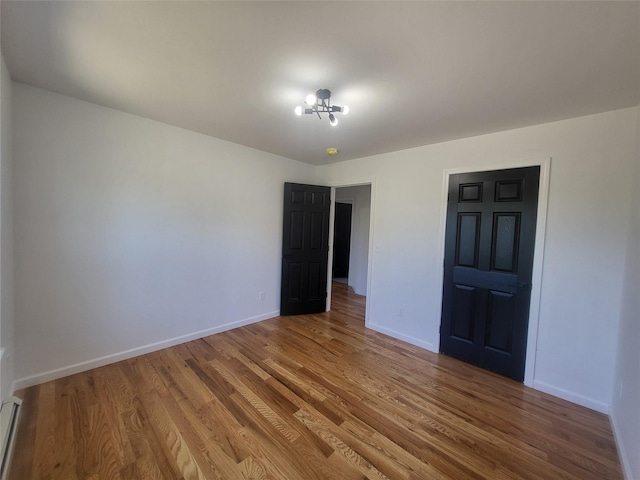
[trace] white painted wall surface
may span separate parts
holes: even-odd
[[[613,386],[611,417],[618,444],[618,448],[627,480],[640,480],[640,106],[636,123],[637,133],[637,145],[631,215],[629,223],[630,232],[627,244],[620,331],[618,341],[617,358]]]
[[[277,315],[279,307],[283,182],[312,182],[315,169],[301,163],[14,82],[14,181],[17,378],[21,387],[215,332]],[[265,301],[259,301],[259,291],[266,294]]]
[[[12,386],[14,378],[14,322],[13,299],[13,222],[12,199],[12,83],[3,58],[2,57],[0,77],[0,346],[2,350],[0,372],[0,400],[5,399],[12,394]]]
[[[366,295],[369,245],[370,212],[371,210],[371,185],[360,185],[360,186],[336,188],[336,201],[339,202],[343,199],[352,200],[352,228],[348,284],[353,288],[354,292],[360,295]]]
[[[637,108],[627,109],[412,149],[319,167],[318,180],[330,184],[362,183],[374,179],[373,258],[371,268],[371,290],[368,299],[368,322],[371,327],[435,351],[439,346],[443,251],[441,227],[445,210],[443,203],[443,171],[456,168],[491,169],[552,157],[536,362],[533,378],[534,387],[601,411],[608,411],[613,385],[612,380],[617,342],[631,192],[631,174],[636,157],[635,148]],[[401,306],[405,316],[398,316]]]
[[[15,337],[18,386],[24,386],[274,315],[279,307],[282,184],[286,181],[340,185],[374,183],[373,253],[368,304],[368,325],[434,351],[438,349],[442,276],[443,171],[455,168],[493,168],[553,157],[534,384],[538,388],[602,411],[608,411],[612,397],[624,267],[627,254],[633,165],[637,160],[637,108],[612,112],[391,153],[312,169],[308,165],[34,88],[13,83],[16,332]],[[267,294],[264,302],[257,300],[260,290]],[[633,291],[634,279],[623,284]]]

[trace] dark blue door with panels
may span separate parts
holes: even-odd
[[[282,261],[281,301],[280,315],[291,315],[319,313],[326,311],[327,289],[327,271],[329,244],[330,187],[290,183],[285,183],[284,192],[283,238]]]
[[[440,342],[440,352],[520,381],[524,379],[526,349],[540,172],[539,166],[514,169],[451,175],[449,186],[445,248],[444,282]]]

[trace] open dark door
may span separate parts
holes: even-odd
[[[330,187],[289,183],[285,183],[284,197],[282,272],[280,315],[294,315],[325,312],[326,308],[327,290],[327,270],[329,243]]]
[[[335,207],[334,232],[333,255],[333,265],[332,278],[348,278],[349,274],[350,249],[351,239],[352,205],[345,203],[340,203],[336,202]]]
[[[440,346],[441,352],[520,381],[524,380],[524,374],[539,184],[539,166],[515,169],[453,175],[450,179],[445,244],[444,283]]]

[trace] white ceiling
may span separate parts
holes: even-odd
[[[640,2],[482,2],[311,1],[259,2],[68,2],[2,1],[2,53],[14,80],[316,165],[637,105],[640,101]],[[314,116],[294,116],[294,107],[302,103],[306,94],[320,88],[331,89],[334,103],[350,105],[351,111],[335,128]],[[326,157],[325,148],[336,147],[341,152],[335,157]]]

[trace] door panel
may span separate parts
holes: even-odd
[[[328,247],[330,188],[326,187],[300,184],[285,183],[284,196],[282,270],[281,303],[281,315],[292,315],[323,312],[326,308],[326,298]]]
[[[474,324],[473,319],[476,308],[476,293],[477,289],[473,287],[462,285],[455,285],[454,296],[454,303],[452,321],[451,335],[458,339],[473,342],[474,334]]]
[[[512,351],[513,323],[515,315],[515,294],[507,292],[502,292],[493,290],[489,290],[489,294],[487,322],[485,332],[485,346],[508,353]]]
[[[520,222],[520,213],[494,213],[493,224],[492,247],[492,259],[491,263],[493,271],[517,272],[517,262],[519,242]]]
[[[477,213],[460,213],[458,217],[458,232],[456,249],[457,265],[475,268],[477,268],[480,226],[480,215]]]
[[[445,246],[445,264],[440,349],[444,353],[521,381],[524,377],[524,368],[538,195],[539,167],[524,168],[454,175],[450,179]]]

